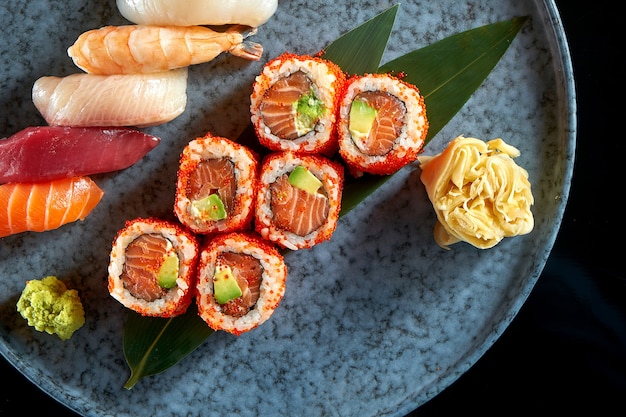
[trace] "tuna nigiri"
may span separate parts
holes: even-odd
[[[47,182],[31,183],[16,183],[0,185],[0,238],[28,231],[41,232],[55,229],[65,224],[86,218],[100,201],[104,193],[93,180],[87,177],[72,177]]]
[[[184,68],[147,74],[99,75],[80,73],[63,77],[47,76],[39,78],[34,84],[32,91],[32,101],[49,125],[55,126],[127,126],[144,127],[157,125],[173,120],[185,110],[187,99],[186,93],[188,69]]]
[[[0,183],[18,182],[27,183],[108,172],[124,169],[134,164],[159,143],[161,139],[135,129],[121,127],[115,128],[50,126],[27,127],[8,138],[0,140]]]
[[[227,1],[219,0],[117,0],[117,6],[121,15],[133,23],[144,24],[188,26],[193,25],[215,25],[238,24],[256,27],[266,22],[276,12],[278,0],[231,0]]]

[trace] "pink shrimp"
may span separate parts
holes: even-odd
[[[90,74],[119,74],[159,72],[207,62],[224,52],[249,60],[259,60],[264,48],[259,44],[245,39],[256,33],[256,29],[246,26],[234,25],[222,33],[203,26],[167,26],[145,25],[124,25],[122,26],[107,26],[85,32],[79,36],[73,45],[68,48],[68,54],[79,68]]]

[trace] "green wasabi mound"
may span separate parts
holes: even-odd
[[[56,335],[63,340],[69,339],[75,331],[82,327],[85,322],[83,307],[77,291],[68,289],[65,284],[54,276],[49,276],[39,280],[28,280],[24,289],[17,303],[17,311],[28,321],[28,325],[33,327],[38,331]]]

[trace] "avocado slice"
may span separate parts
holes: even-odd
[[[322,182],[306,168],[300,165],[299,165],[291,172],[288,178],[289,183],[294,186],[303,190],[311,194],[315,194],[320,187],[322,186]]]
[[[349,131],[354,139],[363,139],[367,137],[377,116],[377,109],[370,105],[365,100],[355,99],[352,103],[350,111],[349,122]]]
[[[179,274],[179,261],[178,257],[176,253],[172,252],[167,255],[165,260],[159,269],[157,280],[158,284],[163,288],[169,289],[174,287],[176,284],[176,280]]]
[[[207,217],[211,220],[216,221],[224,219],[228,216],[223,202],[217,193],[213,193],[208,196],[196,201],[192,201],[192,206],[195,211],[195,214],[201,217]]]
[[[231,300],[239,297],[242,295],[242,291],[237,282],[230,267],[228,266],[220,266],[216,266],[213,278],[214,294],[216,301],[220,304],[224,304]]]
[[[295,114],[295,125],[298,136],[302,136],[314,129],[319,120],[325,114],[325,107],[322,101],[315,96],[313,90],[311,90],[307,93],[302,95],[294,104],[293,110]]]

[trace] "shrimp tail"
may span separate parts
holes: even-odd
[[[233,25],[225,32],[234,35],[242,40],[236,43],[227,51],[231,54],[238,57],[250,60],[260,60],[263,52],[263,46],[260,44],[246,39],[256,34],[258,30],[257,28],[243,25]]]
[[[260,60],[263,52],[263,46],[258,43],[246,40],[241,43],[234,46],[229,51],[229,53],[235,56],[246,59],[251,60]]]

